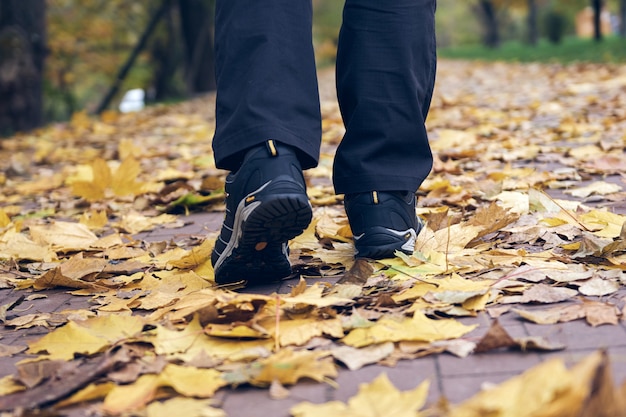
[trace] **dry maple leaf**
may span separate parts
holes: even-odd
[[[291,408],[290,412],[293,417],[376,417],[383,416],[406,417],[417,417],[426,415],[419,412],[426,402],[429,385],[427,381],[412,390],[401,392],[394,387],[385,374],[382,374],[369,384],[361,384],[357,395],[349,399],[347,404],[337,401],[321,404],[301,403]]]
[[[341,340],[345,345],[356,347],[361,347],[386,342],[409,341],[418,341],[431,342],[439,340],[454,339],[462,336],[477,327],[477,325],[466,326],[455,320],[451,319],[430,319],[424,314],[418,311],[414,313],[413,317],[400,320],[385,317],[376,322],[373,326],[365,328],[358,328],[353,330]]]
[[[446,415],[450,417],[482,417],[486,415],[497,417],[507,417],[511,416],[524,417],[575,416],[624,415],[626,410],[609,374],[608,355],[604,352],[595,352],[568,371],[560,359],[549,360],[491,389],[482,392],[462,403],[449,409]],[[612,410],[613,414],[605,414],[604,410]],[[606,403],[599,403],[602,398]]]
[[[106,191],[110,189],[115,196],[122,197],[130,195],[134,196],[140,194],[143,190],[143,184],[136,181],[141,171],[140,163],[133,157],[129,157],[125,159],[113,173],[105,160],[99,158],[94,161],[91,166],[91,180],[78,180],[71,183],[73,193],[89,201],[97,201],[102,200],[107,197]]]

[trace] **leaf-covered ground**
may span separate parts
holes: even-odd
[[[214,286],[209,257],[217,230],[208,230],[205,236],[162,242],[141,240],[143,231],[184,226],[188,212],[223,210],[223,172],[214,168],[210,140],[214,128],[212,96],[172,106],[156,106],[136,114],[107,113],[97,120],[78,113],[71,122],[0,141],[0,286],[23,293],[25,300],[45,296],[47,289],[60,288],[91,301],[92,308],[47,314],[21,310],[21,299],[2,302],[0,319],[7,329],[45,328],[51,331],[25,346],[0,345],[2,355],[28,354],[16,372],[0,380],[0,410],[61,407],[90,403],[100,414],[161,416],[184,410],[187,416],[222,416],[224,411],[211,407],[211,397],[224,386],[265,386],[273,397],[288,395],[286,388],[306,379],[332,384],[339,367],[357,369],[373,362],[398,367],[401,361],[445,352],[462,357],[478,352],[509,348],[556,350],[564,348],[541,338],[514,339],[495,320],[505,314],[544,325],[582,319],[592,326],[618,326],[624,318],[623,286],[626,281],[626,210],[624,186],[626,167],[626,68],[602,65],[562,66],[466,63],[443,60],[428,125],[436,158],[434,170],[419,192],[419,213],[428,224],[418,238],[415,254],[377,262],[353,262],[350,230],[341,206],[330,185],[332,154],[343,132],[329,74],[322,75],[324,141],[320,166],[306,173],[316,217],[307,231],[291,242],[293,264],[304,279],[287,294],[266,294]],[[378,415],[369,391],[387,393],[375,402],[399,416],[416,416],[420,408],[429,407],[428,413],[455,416],[485,415],[487,407],[504,416],[517,406],[512,400],[494,404],[494,398],[524,397],[533,399],[539,407],[518,415],[594,415],[598,393],[615,409],[625,410],[616,389],[603,376],[608,364],[601,352],[569,370],[556,360],[499,387],[503,395],[478,397],[458,405],[425,405],[426,385],[401,394],[381,376],[347,404],[301,405],[292,410],[293,416]],[[457,319],[487,314],[495,321],[482,339],[464,338],[476,326]],[[540,393],[531,390],[546,379],[553,381]],[[542,414],[539,410],[560,410],[561,414]],[[255,282],[252,274],[241,279]]]

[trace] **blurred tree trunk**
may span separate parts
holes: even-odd
[[[602,6],[602,0],[591,0],[591,4],[594,12],[594,39],[597,41],[602,41],[603,37],[602,32],[601,20]]]
[[[147,26],[126,61],[118,72],[113,83],[110,87],[109,90],[96,109],[96,113],[99,114],[106,110],[121,86],[136,60],[145,47],[149,39],[160,21],[170,8],[171,0],[163,0],[161,4],[151,17]]]
[[[475,9],[479,17],[482,21],[484,28],[483,42],[485,46],[492,48],[497,48],[500,44],[500,36],[497,12],[496,13],[496,8],[492,0],[480,0],[475,7]]]
[[[538,13],[536,0],[527,0],[528,14],[527,18],[528,30],[528,42],[532,45],[536,45],[538,41],[539,35],[538,33],[537,18]]]
[[[185,78],[189,94],[201,93],[215,90],[214,47],[214,6],[215,0],[179,0],[183,41],[185,45]]]
[[[619,5],[620,23],[620,27],[619,32],[622,37],[622,38],[626,38],[626,0],[620,0]]]
[[[0,134],[10,134],[17,131],[27,130],[40,126],[43,122],[43,72],[46,49],[45,18],[45,0],[0,0]]]
[[[164,20],[166,30],[161,32],[152,44],[150,48],[150,54],[153,62],[154,72],[154,79],[152,85],[153,90],[150,99],[158,102],[173,97],[179,97],[183,92],[177,90],[173,82],[177,67],[182,63],[180,43],[180,28],[174,16],[174,8],[169,8]]]

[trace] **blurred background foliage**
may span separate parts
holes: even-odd
[[[17,23],[27,27],[24,11],[41,10],[45,18],[45,53],[40,59],[45,61],[41,74],[41,96],[42,117],[31,126],[67,119],[78,110],[93,113],[117,106],[124,91],[134,88],[145,89],[148,102],[181,100],[214,90],[213,57],[213,14],[214,0],[162,0],[158,1],[114,0],[1,0],[0,5],[0,76],[0,93],[6,105],[0,105],[0,134],[22,129],[23,125],[4,126],[11,117],[2,117],[13,105],[12,96],[20,96],[18,79],[10,79],[5,74],[17,74],[22,62],[5,58],[26,51],[26,47],[15,48],[15,42],[4,42],[8,28]],[[438,0],[437,27],[439,55],[444,58],[570,62],[575,61],[626,62],[626,31],[622,21],[626,20],[626,0]],[[313,32],[318,64],[321,68],[333,65],[344,0],[313,0],[315,18]],[[595,14],[594,10],[603,10],[603,14]]]

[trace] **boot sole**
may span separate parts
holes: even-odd
[[[312,210],[306,194],[276,194],[267,197],[250,211],[244,214],[240,227],[241,233],[235,247],[215,272],[215,279],[218,284],[232,283],[244,280],[249,282],[260,283],[275,281],[289,276],[292,272],[287,253],[283,252],[283,243],[301,234],[308,226],[312,219]]]

